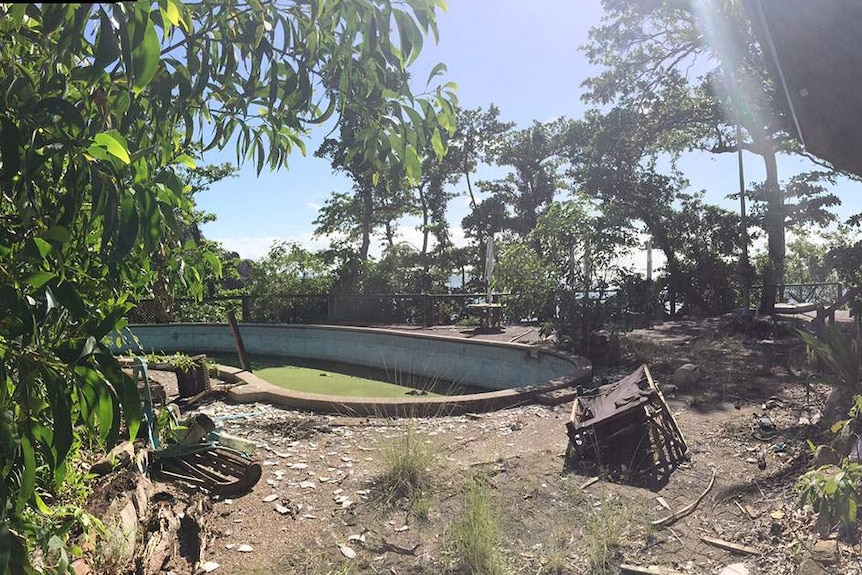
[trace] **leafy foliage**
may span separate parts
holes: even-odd
[[[853,404],[848,414],[850,419],[837,422],[831,429],[833,433],[840,433],[849,427],[854,435],[853,441],[857,444],[856,453],[842,459],[838,465],[825,465],[808,471],[800,477],[794,487],[798,493],[800,505],[811,504],[819,514],[820,527],[830,530],[835,527],[845,533],[851,533],[858,527],[859,515],[859,508],[862,503],[862,464],[859,460],[858,446],[861,440],[859,434],[862,430],[862,395],[854,395]]]
[[[767,234],[768,250],[762,277],[761,312],[771,313],[784,271],[786,223],[805,217],[819,222],[830,217],[826,209],[835,204],[837,198],[825,193],[805,174],[795,178],[782,191],[778,175],[777,154],[800,152],[794,131],[766,67],[762,53],[741,3],[730,0],[707,2],[677,2],[670,0],[603,0],[606,17],[602,25],[591,31],[591,40],[585,51],[592,63],[604,67],[598,75],[585,81],[588,100],[603,107],[604,113],[594,112],[592,118],[617,127],[607,133],[618,142],[609,141],[614,170],[648,164],[664,152],[674,158],[683,151],[701,150],[713,153],[749,152],[761,157],[767,175],[757,190],[758,223]],[[787,198],[799,198],[790,205],[784,205]]]
[[[836,325],[821,326],[815,334],[799,331],[800,337],[808,347],[829,369],[834,377],[831,381],[834,385],[846,388],[855,392],[859,391],[862,384],[862,351],[858,337],[852,337],[847,335]]]
[[[267,255],[255,264],[252,270],[249,285],[249,292],[252,304],[251,314],[254,321],[263,322],[296,323],[310,323],[323,321],[326,309],[325,296],[331,291],[335,278],[334,270],[319,256],[294,243],[280,242],[273,245]]]
[[[845,458],[839,467],[826,466],[808,471],[799,478],[795,487],[799,494],[800,504],[812,504],[827,526],[837,525],[843,530],[855,528],[859,519],[858,511],[862,498],[862,464],[850,461]]]
[[[103,446],[114,442],[125,418],[127,432],[134,438],[138,430],[139,401],[135,384],[120,368],[107,345],[107,338],[125,326],[124,318],[139,297],[149,291],[169,260],[191,294],[200,295],[203,275],[219,268],[218,258],[209,251],[187,250],[182,231],[195,207],[181,171],[194,165],[195,151],[236,145],[237,161],[254,160],[258,172],[283,167],[310,127],[360,111],[371,120],[357,132],[355,153],[363,157],[369,174],[403,162],[417,176],[421,170],[412,159],[421,140],[451,126],[448,89],[431,89],[426,97],[414,97],[407,88],[388,92],[380,79],[386,73],[400,73],[417,57],[425,35],[436,35],[435,13],[440,0],[411,0],[395,3],[366,0],[338,3],[280,1],[184,3],[163,0],[109,5],[77,4],[0,4],[0,94],[0,293],[0,572],[28,572],[28,547],[38,544],[47,552],[62,540],[49,537],[24,543],[22,533],[31,539],[26,510],[42,506],[43,496],[63,483],[77,434],[92,436]],[[430,114],[432,100],[444,112]]]

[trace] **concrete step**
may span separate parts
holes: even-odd
[[[537,402],[542,405],[553,406],[560,405],[574,400],[577,395],[577,390],[573,387],[565,387],[538,394],[535,397]]]

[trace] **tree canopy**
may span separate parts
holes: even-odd
[[[449,87],[435,87],[416,97],[405,83],[392,91],[381,79],[401,73],[415,60],[426,37],[436,37],[436,11],[444,6],[442,0],[358,0],[336,3],[294,0],[211,1],[194,3],[162,1],[112,4],[0,4],[0,94],[0,359],[0,572],[26,572],[28,538],[33,545],[38,522],[65,521],[28,512],[63,481],[76,435],[88,430],[107,445],[117,437],[124,418],[129,435],[136,436],[139,414],[137,387],[112,355],[105,339],[124,327],[124,317],[141,293],[147,293],[159,261],[170,251],[184,276],[199,283],[207,263],[216,268],[214,254],[192,260],[175,248],[194,206],[181,170],[195,165],[196,151],[235,146],[238,161],[254,161],[257,170],[285,168],[292,149],[304,149],[303,138],[312,127],[360,112],[367,120],[357,132],[351,154],[363,158],[363,168],[371,178],[388,166],[399,165],[413,178],[422,172],[416,149],[452,130],[454,95]],[[434,68],[429,83],[445,69]]]

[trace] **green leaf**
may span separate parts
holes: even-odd
[[[104,8],[100,8],[100,26],[96,45],[94,65],[104,70],[108,65],[116,60],[120,54],[120,50],[115,31],[110,18]]]
[[[438,159],[442,159],[445,155],[446,151],[445,147],[442,141],[441,135],[439,129],[435,128],[432,135],[431,141],[433,149],[435,154]]]
[[[447,66],[442,62],[435,65],[430,72],[426,84],[426,89],[431,83],[433,79],[437,76],[442,74],[448,70]]]
[[[157,71],[160,59],[160,45],[157,33],[151,20],[148,17],[145,22],[139,24],[143,24],[145,28],[141,43],[133,47],[132,55],[132,59],[134,67],[134,79],[133,86],[137,94],[151,82]]]
[[[196,166],[195,160],[188,155],[184,154],[176,158],[175,162],[183,164],[190,169],[194,169]]]
[[[70,237],[69,231],[63,226],[58,225],[52,227],[41,234],[40,235],[41,238],[51,241],[55,241],[63,243],[68,241]]]
[[[48,242],[41,238],[37,237],[32,239],[32,244],[40,256],[44,260],[47,256],[52,250],[52,246]]]
[[[107,153],[117,158],[125,164],[129,164],[131,159],[125,139],[116,129],[96,134],[93,141],[95,146],[105,149]],[[88,151],[92,150],[93,146],[91,146]]]
[[[213,253],[208,251],[203,253],[203,257],[211,267],[214,272],[216,276],[221,277],[222,273],[222,264],[218,257]]]
[[[20,438],[20,447],[23,458],[23,467],[21,470],[21,475],[20,484],[17,501],[17,508],[19,515],[29,501],[34,492],[36,476],[36,464],[35,453],[31,442],[28,436],[22,435]]]
[[[44,271],[40,271],[30,275],[26,278],[25,282],[29,285],[37,289],[43,287],[47,283],[53,279],[57,277],[54,273]]]
[[[176,4],[173,0],[168,0],[166,7],[165,12],[170,23],[175,26],[181,26],[183,22],[180,12]]]
[[[98,408],[99,428],[100,438],[103,444],[104,444],[111,433],[114,426],[114,419],[115,403],[113,395],[110,391],[108,386],[103,385],[98,388]]]

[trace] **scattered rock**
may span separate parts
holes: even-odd
[[[340,551],[342,555],[349,559],[352,559],[356,557],[356,552],[350,547],[345,545],[341,545],[343,546],[340,546]]]
[[[818,562],[811,558],[807,558],[798,566],[797,575],[830,575]]]
[[[819,445],[816,449],[809,466],[813,468],[818,468],[825,465],[838,465],[841,460],[841,455],[836,450],[829,446],[825,445]]]
[[[253,546],[252,546],[248,544],[242,544],[235,548],[238,552],[247,553],[253,552],[254,550]]]
[[[76,575],[93,575],[92,569],[89,563],[83,559],[76,559],[71,565],[72,569]]]
[[[104,475],[112,471],[117,468],[127,468],[135,458],[134,447],[130,441],[125,441],[115,446],[108,454],[92,465],[90,472],[99,475]]]
[[[202,566],[203,571],[206,573],[210,573],[220,568],[220,564],[213,561],[206,561]]]
[[[814,544],[812,551],[813,559],[824,564],[832,564],[837,562],[839,553],[837,540],[828,539],[830,540],[821,540]]]
[[[743,563],[736,563],[727,566],[721,571],[719,575],[749,575],[750,571]]]
[[[679,389],[683,389],[691,388],[701,380],[701,375],[698,365],[690,364],[684,364],[675,371],[672,377],[673,384],[677,386]]]
[[[265,497],[264,497],[262,501],[266,503],[269,503],[274,501],[278,499],[280,497],[276,494],[271,494]]]
[[[128,499],[126,503],[116,515],[111,514],[111,508],[106,515],[105,526],[107,531],[106,544],[98,547],[107,560],[119,561],[124,563],[130,561],[134,558],[138,533],[138,517],[134,503]]]

